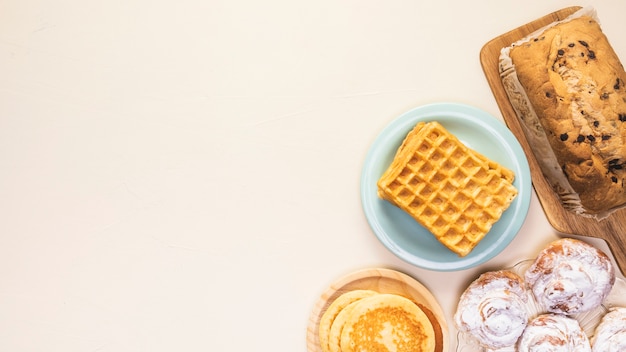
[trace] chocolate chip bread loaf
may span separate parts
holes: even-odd
[[[600,27],[592,9],[583,9],[567,19],[553,24],[502,50],[500,69],[503,82],[512,104],[522,122],[528,140],[548,181],[559,195],[565,207],[580,214],[601,218],[612,211],[626,204],[626,73],[619,59]]]

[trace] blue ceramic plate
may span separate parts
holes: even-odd
[[[361,191],[362,203],[366,218],[378,239],[392,252],[405,261],[422,268],[440,271],[451,271],[465,269],[482,264],[500,253],[515,237],[522,225],[528,212],[532,187],[528,162],[519,142],[504,124],[486,112],[470,106],[453,103],[439,103],[419,107],[404,113],[389,124],[376,138],[367,155],[361,177]],[[377,194],[377,181],[391,163],[398,148],[410,130],[419,122],[435,121],[440,123],[466,145],[515,172],[514,185],[520,192],[500,219],[478,245],[466,257],[461,257],[444,246],[428,231],[402,210],[379,198]]]

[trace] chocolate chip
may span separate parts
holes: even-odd
[[[588,135],[587,138],[590,142],[594,142],[596,138],[594,138],[596,137],[592,135]]]
[[[579,135],[577,138],[576,142],[580,143],[584,142],[585,138],[585,136],[583,135]]]
[[[617,183],[618,181],[617,177],[616,176],[612,176],[611,178],[612,182]]]
[[[551,98],[551,92],[546,92],[545,94],[547,98]]]
[[[619,121],[624,122],[626,121],[626,113],[621,113],[617,115],[619,116],[618,117]]]
[[[588,53],[588,57],[591,59],[595,59],[596,58],[595,53],[595,52],[590,50]]]
[[[614,86],[612,87],[616,90],[618,90],[620,87],[620,80],[621,79],[617,78]]]
[[[569,42],[568,47],[570,47],[570,48],[575,46],[575,43],[570,43]]]
[[[559,56],[563,56],[565,52],[563,49],[559,49],[557,53],[558,53]]]
[[[604,92],[600,97],[601,100],[605,100],[609,98],[609,94],[606,92]]]
[[[611,137],[611,135],[602,135],[601,139],[605,141],[605,140],[609,140]]]
[[[560,135],[560,140],[562,141],[566,141],[568,138],[568,134],[566,133],[564,133]]]
[[[580,40],[579,43],[585,47],[588,47],[588,43],[584,41]]]
[[[622,170],[624,164],[619,164],[620,160],[618,159],[613,159],[608,162],[608,167],[609,171],[618,170]]]
[[[598,122],[600,121],[595,120],[593,123],[594,127],[598,127],[600,123]]]

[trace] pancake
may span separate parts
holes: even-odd
[[[345,321],[341,321],[342,327],[340,339],[340,352],[358,352],[379,351],[402,352],[407,351],[414,352],[418,351],[431,352],[435,350],[436,341],[434,329],[426,314],[412,301],[402,296],[391,294],[380,294],[361,299],[351,304],[342,311],[345,315]]]
[[[377,292],[369,290],[352,290],[354,291],[349,291],[339,296],[331,303],[322,316],[319,325],[319,335],[320,345],[323,352],[330,352],[329,339],[331,327],[337,316],[346,306],[363,298],[372,296],[378,294]]]
[[[350,317],[352,312],[361,300],[356,301],[351,303],[341,310],[332,323],[329,335],[329,339],[328,344],[329,352],[343,352],[341,346],[341,338],[344,326],[346,322]]]

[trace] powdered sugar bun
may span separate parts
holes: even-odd
[[[526,306],[528,295],[521,277],[513,272],[505,270],[487,272],[483,274],[469,285],[460,298],[454,318],[458,330],[473,335],[483,347],[494,349],[513,346],[525,328],[529,318]]]
[[[519,341],[518,348],[518,352],[591,352],[591,347],[588,339],[577,320],[563,315],[547,313],[536,317],[529,322]]]
[[[602,319],[600,323],[596,328],[595,333],[592,339],[592,352],[617,352],[626,351],[626,308],[620,307],[615,307],[610,310]]]
[[[525,273],[525,279],[538,303],[548,312],[563,314],[572,314],[588,311],[601,305],[613,286],[615,279],[615,274],[613,266],[607,255],[598,249],[582,241],[570,238],[562,238],[551,243],[541,251],[534,262]]]

